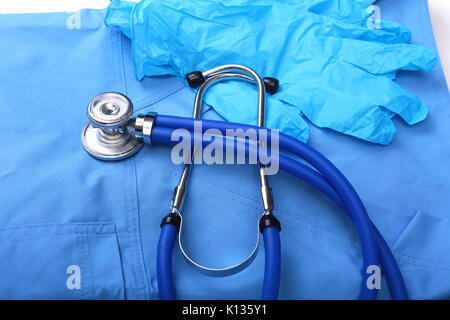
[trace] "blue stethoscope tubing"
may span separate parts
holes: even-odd
[[[157,251],[157,279],[159,291],[159,296],[161,300],[176,300],[175,286],[173,278],[172,263],[172,253],[178,234],[178,228],[172,224],[165,224],[161,226],[161,231]],[[265,266],[263,287],[261,297],[262,300],[275,300],[278,296],[281,273],[281,247],[279,229],[273,226],[268,226],[262,231],[263,235],[265,252]]]
[[[318,172],[311,169],[297,161],[280,154],[280,168],[309,183],[320,190],[349,215],[356,225],[361,243],[363,259],[363,284],[360,299],[376,299],[377,290],[369,289],[366,285],[368,274],[364,271],[370,265],[379,265],[380,257],[382,267],[393,299],[408,299],[406,287],[397,264],[388,246],[379,232],[370,220],[364,206],[356,192],[340,171],[322,155],[307,145],[287,135],[279,133],[279,148],[302,158],[313,166]],[[158,256],[157,260],[158,282],[161,299],[175,299],[175,292],[172,275],[171,256],[177,233],[176,227],[169,225],[163,225],[160,240],[158,244]],[[170,144],[178,143],[170,140],[174,129],[183,128],[192,131],[196,120],[189,118],[159,115],[155,118],[155,126],[152,132],[152,142]],[[266,265],[262,299],[276,298],[278,294],[280,267],[280,263],[275,263],[275,268],[269,264],[276,259],[266,259]],[[246,130],[251,128],[259,131],[259,127],[212,120],[202,120],[202,127],[204,131],[211,128],[215,128],[225,133],[225,129],[233,129],[240,128]],[[277,285],[265,285],[270,278],[274,282],[278,281]],[[278,256],[281,257],[278,244]],[[263,232],[264,241],[266,246],[266,239]],[[271,245],[271,240],[267,240],[268,244]],[[269,254],[272,247],[269,245]],[[266,292],[264,288],[270,288]],[[268,136],[270,144],[270,133]]]
[[[341,197],[325,178],[322,175],[299,162],[286,157],[280,154],[280,164],[287,164],[280,169],[290,173],[305,181],[321,191],[326,195],[353,220],[353,219]],[[377,243],[384,274],[386,276],[392,299],[408,299],[407,290],[400,271],[396,262],[388,245],[376,227],[371,222],[366,213],[366,217],[372,225],[375,235]],[[192,118],[159,115],[156,119],[156,125],[161,127],[176,128],[182,128],[193,131],[194,127],[194,122]],[[284,149],[302,158],[303,154],[302,149],[309,149],[310,152],[318,154],[319,153],[307,145],[283,133],[279,133],[280,137],[280,149]],[[232,129],[238,127],[245,130],[250,128],[259,130],[254,126],[221,121],[209,120],[203,120],[202,125],[203,132],[214,127],[224,133],[228,129]],[[330,162],[321,155],[320,155],[326,162]],[[333,168],[337,170],[334,166],[330,163]],[[286,161],[281,161],[284,157]],[[270,133],[268,137],[270,140]],[[300,149],[296,148],[297,145]]]

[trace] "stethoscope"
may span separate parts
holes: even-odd
[[[199,87],[195,100],[193,118],[158,115],[151,113],[134,117],[132,103],[127,97],[119,93],[109,92],[98,95],[88,104],[88,114],[89,120],[82,132],[82,143],[87,152],[93,157],[103,160],[121,160],[136,154],[145,144],[158,143],[173,145],[178,142],[171,139],[174,130],[181,128],[194,132],[195,121],[201,121],[203,131],[214,128],[225,134],[227,129],[255,129],[260,135],[264,130],[265,92],[274,93],[278,90],[278,81],[273,78],[262,78],[252,69],[239,65],[224,65],[204,72],[196,71],[187,75],[188,84],[192,87]],[[360,238],[363,257],[361,299],[376,299],[378,289],[370,286],[371,276],[370,270],[381,265],[393,299],[408,299],[406,288],[401,274],[389,247],[369,218],[365,208],[356,192],[348,181],[337,168],[322,155],[304,143],[279,132],[279,144],[280,149],[298,156],[310,164],[313,169],[282,153],[278,154],[279,168],[309,183],[324,193],[354,221]],[[180,249],[185,259],[202,272],[212,276],[227,276],[245,269],[253,260],[258,250],[260,239],[259,233],[263,234],[265,253],[265,268],[261,299],[277,299],[279,290],[281,267],[280,223],[273,213],[274,204],[264,165],[259,163],[263,212],[258,221],[258,233],[256,243],[252,251],[242,262],[226,268],[215,268],[202,266],[189,257],[182,245],[182,206],[191,170],[191,162],[186,162],[179,182],[174,191],[170,213],[162,219],[157,254],[157,276],[160,299],[175,299],[176,295],[172,272],[172,253],[177,237]],[[198,120],[205,90],[215,83],[231,79],[242,80],[257,84],[258,89],[258,126],[252,126],[212,120]],[[210,138],[200,137],[200,141],[196,141],[199,135],[192,135],[192,145],[201,145],[211,142]],[[248,156],[255,150],[244,146],[244,153]],[[234,152],[238,152],[243,144],[236,144]],[[268,146],[258,145],[256,153]],[[268,145],[274,132],[269,130]],[[246,141],[245,143],[259,143],[256,141]],[[214,137],[218,139],[229,139],[225,137]]]

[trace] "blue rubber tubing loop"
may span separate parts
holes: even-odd
[[[389,247],[376,227],[372,224],[373,230],[378,243],[380,257],[384,272],[387,278],[391,293],[391,297],[394,299],[408,299],[406,288],[401,273]],[[187,118],[161,115],[157,117],[157,125],[175,128],[181,127],[192,131],[194,127],[194,122],[192,118]],[[211,120],[202,120],[202,125],[203,131],[212,128],[220,129],[225,134],[225,129],[233,129],[237,127],[241,128],[245,130],[251,128],[255,129],[256,127],[248,125],[238,124],[227,122]],[[297,152],[295,148],[291,148],[292,144],[305,144],[285,134],[280,133],[280,149],[284,148],[296,155],[302,157],[301,153]],[[303,171],[308,177],[312,174],[319,175],[314,171],[302,165],[305,170]],[[352,218],[345,205],[339,206]],[[328,185],[327,181],[323,181],[321,185]],[[397,283],[392,289],[390,283]],[[342,202],[338,194],[336,195],[336,196],[342,204]],[[322,176],[318,176],[323,180]]]
[[[298,155],[318,170],[341,197],[357,228],[362,249],[363,268],[361,273],[363,278],[360,296],[360,300],[374,300],[377,296],[377,290],[369,288],[367,284],[371,275],[367,271],[371,266],[380,266],[379,254],[372,223],[371,223],[366,210],[362,202],[353,187],[338,169],[322,155],[307,145],[287,135],[280,133],[280,147]],[[245,130],[249,128],[259,129],[258,127],[233,124],[233,128],[240,128]],[[156,116],[156,125],[163,125],[161,122],[161,116]],[[172,122],[175,127],[182,128],[178,123]],[[215,121],[219,130],[223,128],[219,126],[220,121]],[[195,120],[190,118],[192,128]],[[202,120],[202,125],[209,121]]]
[[[321,175],[300,163],[287,157],[280,155],[280,168],[292,174],[316,187],[324,193],[342,209],[347,213],[346,210],[345,205],[336,193],[333,188],[330,187],[328,183]],[[392,298],[395,299],[408,299],[408,297],[402,276],[388,246],[378,231],[376,234],[378,244],[379,242],[383,267],[385,272]],[[160,129],[166,131],[162,132],[158,129],[159,136],[163,132],[163,139],[158,142],[167,143],[167,139],[171,133],[170,129],[166,128]],[[157,138],[158,134],[155,134],[155,141],[161,139],[161,137]],[[298,168],[293,170],[296,166]]]
[[[387,282],[392,299],[397,300],[407,300],[409,299],[404,281],[402,275],[393,255],[388,245],[381,234],[378,230],[375,225],[373,225],[381,261],[382,268],[383,272],[386,277]],[[280,155],[280,169],[291,174],[308,183],[323,193],[340,208],[351,218],[351,217],[340,197],[321,175],[302,164],[290,158]]]
[[[278,299],[279,288],[280,284],[281,270],[281,255],[280,232],[278,228],[274,226],[265,227],[262,232],[263,234],[265,253],[265,267],[263,287],[262,291],[261,300],[274,300]]]
[[[408,299],[406,287],[397,264],[387,244],[375,226],[372,225],[378,247],[383,268],[389,287],[392,299]],[[289,158],[285,158],[298,165],[299,170],[292,171],[293,165],[289,166],[291,169],[291,173],[311,184],[323,192],[352,218],[348,211],[346,206],[342,201],[340,197],[329,184],[321,175],[300,163]],[[157,126],[167,126],[173,128],[179,128],[193,129],[194,120],[190,118],[185,118],[169,116],[164,116],[158,115],[156,123]],[[203,130],[210,128],[216,128],[223,131],[227,129],[239,127],[244,129],[251,128],[257,129],[256,127],[236,124],[218,121],[202,120]],[[285,147],[284,139],[283,134],[280,134],[280,146]],[[288,150],[297,155],[302,156],[296,149],[289,148]],[[290,172],[285,167],[280,169]],[[167,141],[160,141],[166,144]],[[170,132],[164,132],[167,134]],[[289,137],[291,139],[296,140]]]
[[[175,300],[176,298],[174,282],[173,278],[172,265],[172,254],[173,250],[177,237],[178,233],[178,229],[174,225],[170,224],[164,224],[161,228],[160,237],[158,242],[157,253],[157,280],[159,292],[159,298],[162,300]]]

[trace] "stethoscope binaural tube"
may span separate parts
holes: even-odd
[[[281,252],[280,231],[277,227],[273,226],[269,226],[265,228],[264,227],[262,232],[264,241],[265,263],[263,286],[261,297],[262,300],[274,300],[278,299],[279,289],[280,285],[281,269]]]
[[[388,246],[385,242],[381,235],[372,224],[367,216],[359,216],[361,219],[355,220],[349,212],[349,216],[353,219],[359,231],[358,224],[363,220],[369,223],[372,227],[374,234],[372,239],[376,239],[376,243],[378,246],[378,250],[381,254],[383,270],[388,281],[390,291],[393,299],[408,299],[408,297],[403,279],[396,263]],[[335,189],[318,173],[296,161],[280,154],[280,168],[293,174],[311,184],[323,192],[342,209],[347,213],[349,211],[340,194],[337,194]],[[171,128],[161,127],[162,123],[171,127],[190,129],[194,122],[194,119],[168,116],[157,116],[155,129],[153,133],[153,141],[157,143],[163,143],[174,144],[170,141]],[[257,127],[207,120],[202,120],[204,130],[213,127],[218,128],[219,130],[227,128],[242,128]],[[364,254],[364,251],[371,247],[364,242],[368,238],[361,238],[363,254],[363,259],[370,255]],[[285,135],[280,134],[280,140],[281,148],[286,147]],[[302,152],[300,152],[291,146],[288,151],[292,152],[302,157]],[[285,159],[290,159],[290,164],[287,168]],[[363,288],[366,286],[364,281]],[[373,263],[375,260],[369,260]],[[311,147],[304,145],[308,148]]]
[[[173,276],[172,263],[172,257],[173,249],[177,239],[178,233],[178,229],[176,225],[170,224],[161,225],[160,236],[158,241],[157,254],[157,280],[159,292],[159,298],[162,300],[175,300],[176,298],[175,288]]]
[[[176,300],[175,286],[173,278],[172,259],[173,250],[179,233],[180,215],[171,214],[172,223],[162,223],[157,250],[157,278],[160,300]],[[261,227],[264,241],[265,255],[265,266],[263,286],[261,297],[262,300],[274,300],[278,298],[281,272],[281,255],[280,228],[272,225]],[[269,214],[268,219],[274,216],[270,215]]]
[[[163,218],[161,225],[162,239],[166,237],[169,229],[165,228],[165,224],[170,224],[175,227],[178,232],[178,241],[180,249],[185,259],[200,271],[213,276],[224,276],[236,273],[247,267],[253,260],[256,255],[259,246],[260,232],[262,233],[265,240],[265,248],[269,250],[266,254],[275,260],[266,264],[265,271],[267,281],[270,285],[264,285],[263,290],[262,299],[276,299],[278,295],[279,282],[281,269],[281,253],[279,233],[281,229],[279,221],[273,216],[273,201],[270,186],[269,188],[264,166],[260,165],[261,191],[264,211],[258,222],[257,238],[255,246],[249,256],[239,263],[225,268],[214,268],[202,266],[192,259],[185,251],[183,247],[181,237],[183,222],[181,210],[192,166],[190,163],[186,163],[183,170],[180,180],[174,191],[171,211],[167,216]],[[234,79],[244,80],[257,83],[258,89],[258,126],[263,128],[264,124],[265,98],[265,83],[255,71],[250,68],[239,65],[225,65],[203,72],[193,72],[201,77],[200,86],[195,99],[193,118],[199,118],[203,95],[210,86],[220,81]],[[165,293],[174,293],[174,289],[167,289],[166,285],[174,285],[169,281],[165,281],[166,276],[157,276],[162,283],[162,293],[159,298],[175,299],[174,295]],[[167,253],[161,253],[161,259],[156,259],[162,263],[167,261],[167,259],[162,259]],[[167,270],[167,266],[162,268],[159,264],[158,271]],[[273,92],[274,88],[273,85],[269,90]],[[191,79],[189,74],[186,79]]]
[[[176,292],[173,278],[172,259],[172,254],[178,235],[178,230],[176,226],[172,224],[163,224],[161,228],[157,251],[157,278],[160,300],[176,300]],[[281,247],[279,230],[273,226],[262,229],[265,251],[265,268],[263,286],[261,297],[262,300],[274,300],[278,298],[281,270]]]
[[[374,240],[374,231],[369,219],[365,208],[352,186],[342,174],[322,155],[304,144],[296,144],[297,140],[284,138],[288,145],[293,145],[300,150],[301,157],[319,170],[340,195],[345,202],[348,210],[357,227],[362,246],[365,247],[363,251],[363,283],[360,299],[375,299],[377,295],[376,290],[370,289],[366,284],[370,275],[367,271],[374,266],[379,266],[379,260],[376,242]],[[237,65],[225,65],[203,72],[194,72],[198,77],[201,85],[196,97],[194,117],[199,117],[202,97],[205,90],[213,83],[228,77],[239,77],[256,82],[258,89],[258,127],[263,127],[264,123],[265,89],[264,82],[257,73],[248,67]],[[186,183],[189,178],[191,164],[186,164],[179,184],[175,189],[172,212],[163,219],[163,223],[177,213],[180,217],[179,232],[179,247],[186,259],[201,270],[217,273],[223,273],[229,270],[239,271],[251,262],[259,245],[258,237],[255,248],[247,259],[234,266],[222,269],[214,269],[203,267],[191,259],[184,251],[181,240],[182,217],[180,212],[186,188]],[[260,166],[262,200],[263,200],[264,213],[260,220],[274,221],[277,223],[264,227],[276,227],[280,229],[278,220],[272,216],[273,201],[264,166]],[[245,71],[246,75],[232,74],[233,70]],[[190,73],[187,77],[189,84],[192,78]]]

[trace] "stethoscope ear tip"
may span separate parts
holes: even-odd
[[[188,85],[192,88],[196,88],[203,84],[205,80],[205,79],[202,72],[200,71],[194,71],[192,72],[191,72],[186,75],[186,79],[188,83]]]
[[[191,88],[196,88],[200,86],[205,82],[205,78],[202,72],[200,71],[195,71],[188,73],[186,76],[186,80],[188,84]],[[279,81],[277,78],[269,77],[264,77],[263,80],[265,88],[265,91],[270,94],[274,94],[278,91],[279,87]]]
[[[279,80],[275,78],[271,77],[264,77],[263,80],[265,87],[266,92],[270,94],[274,94],[278,91],[279,87]]]

